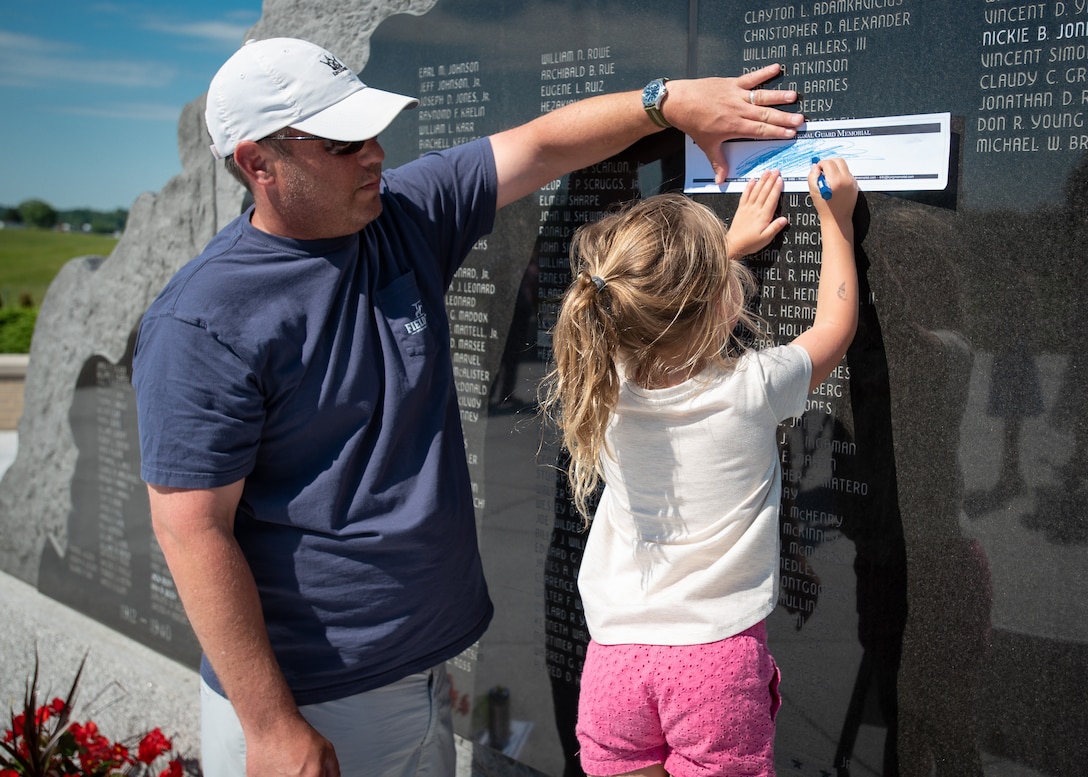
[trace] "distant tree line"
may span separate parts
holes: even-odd
[[[0,220],[8,224],[20,224],[30,227],[51,229],[63,224],[68,224],[72,230],[109,234],[123,231],[128,214],[126,209],[118,209],[111,211],[99,211],[86,208],[66,210],[58,210],[48,203],[40,199],[27,199],[15,207],[0,205]]]

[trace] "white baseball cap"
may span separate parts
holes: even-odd
[[[205,113],[207,126],[212,139],[211,152],[218,160],[232,155],[240,141],[264,138],[289,126],[312,135],[339,141],[365,140],[377,136],[405,109],[417,107],[418,99],[369,87],[327,50],[306,41],[290,38],[274,38],[258,41],[250,40],[222,66],[210,84]]]

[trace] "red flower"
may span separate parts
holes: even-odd
[[[98,735],[97,726],[92,720],[85,724],[81,724],[77,722],[72,723],[69,730],[72,732],[78,746],[83,747],[94,740]]]
[[[156,728],[143,737],[138,746],[138,760],[145,764],[150,764],[157,758],[171,749],[172,745],[171,741],[163,734],[159,728]]]
[[[168,766],[157,777],[184,777],[183,772],[182,765],[180,760],[175,759],[169,762]],[[0,777],[4,777],[2,774]]]
[[[65,702],[59,698],[55,698],[51,703],[38,708],[35,716],[36,722],[39,727],[50,718],[61,713],[65,708]]]
[[[102,734],[95,722],[69,722],[69,702],[57,697],[43,706],[37,706],[37,664],[34,677],[29,685],[21,715],[10,714],[11,728],[0,731],[0,777],[123,777],[151,777],[153,764],[161,757],[168,758],[172,755],[173,743],[156,727],[140,739],[133,754],[125,743],[114,742]],[[185,777],[182,759],[176,758],[167,763],[165,768],[158,772],[157,777]],[[72,700],[82,669],[82,663],[67,699]]]
[[[78,750],[80,764],[87,771],[92,772],[104,766],[121,766],[132,761],[127,747],[119,743],[112,743],[104,736],[99,733],[97,726],[92,720],[85,724],[73,723],[69,729],[74,737]]]
[[[18,738],[23,736],[25,723],[25,714],[20,714],[12,718],[12,729],[11,731],[13,738]]]

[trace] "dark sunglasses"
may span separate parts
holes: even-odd
[[[296,136],[272,135],[263,139],[266,140],[308,140],[312,141],[317,140],[323,141],[325,151],[331,155],[353,155],[362,150],[367,142],[367,140],[350,141],[341,141],[328,139],[315,136]]]

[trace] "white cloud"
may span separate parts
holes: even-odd
[[[68,84],[76,83],[126,87],[161,87],[171,82],[177,69],[156,63],[83,56],[78,48],[62,41],[0,30],[0,85],[18,87],[34,87],[57,82]]]
[[[9,51],[46,50],[70,50],[74,47],[63,41],[47,39],[35,36],[12,32],[0,28],[0,50]]]
[[[193,22],[178,22],[159,18],[146,20],[142,25],[144,29],[177,36],[218,43],[228,43],[234,46],[240,45],[246,32],[256,20],[249,21],[245,23],[226,21],[209,20]]]
[[[138,6],[130,4],[100,2],[92,6],[94,14],[111,14],[126,25],[144,30],[218,44],[228,43],[232,48],[240,44],[247,30],[258,21],[260,14],[258,10],[233,10],[221,12],[214,18],[206,18],[194,20],[183,18],[176,13],[164,14],[158,9],[150,10],[143,5]],[[198,5],[200,10],[192,11],[199,14],[203,7]],[[180,8],[184,8],[184,4],[174,3]]]
[[[181,108],[176,105],[149,103],[119,103],[113,104],[74,106],[55,106],[55,112],[72,115],[88,116],[131,121],[145,121],[177,123],[181,113]]]

